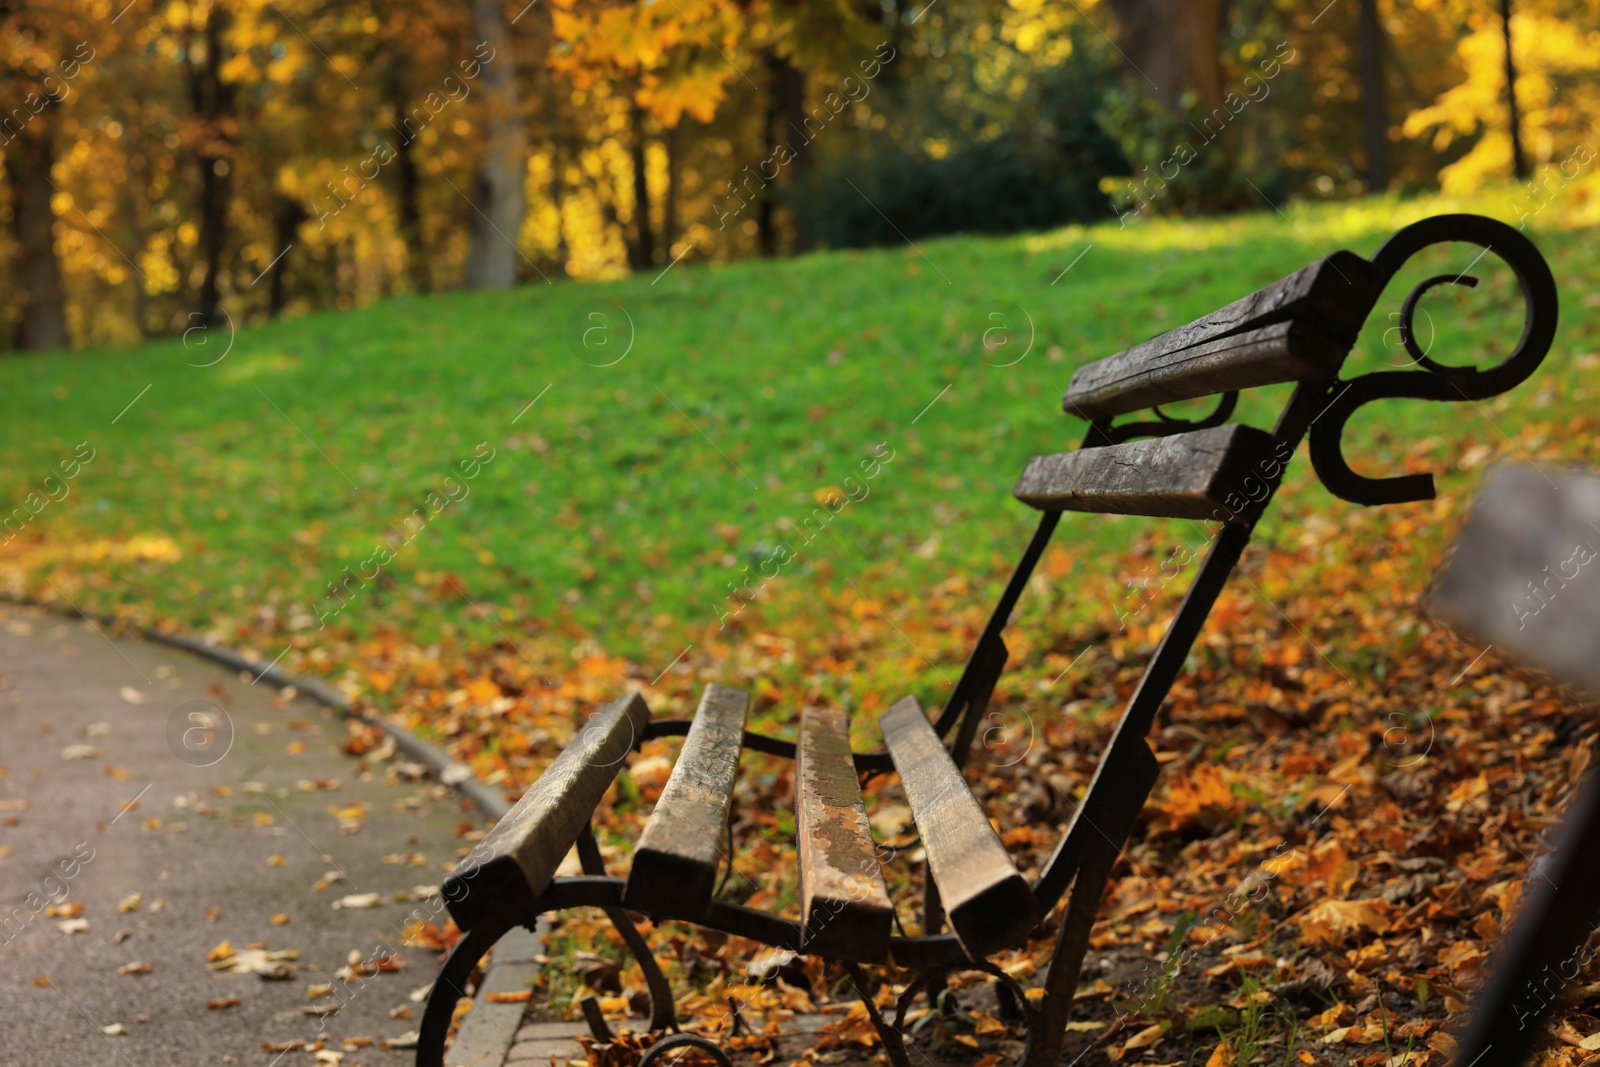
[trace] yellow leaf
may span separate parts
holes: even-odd
[[[1229,1043],[1225,1041],[1217,1045],[1206,1062],[1206,1067],[1233,1067],[1237,1059],[1237,1053]]]
[[[1360,930],[1381,934],[1392,928],[1381,901],[1371,900],[1337,900],[1329,899],[1312,906],[1297,920],[1306,941],[1336,943],[1349,932]]]
[[[1123,1046],[1124,1052],[1137,1050],[1152,1046],[1157,1043],[1164,1037],[1165,1029],[1161,1024],[1157,1023],[1142,1030],[1129,1039]]]
[[[1004,1033],[1006,1026],[998,1020],[980,1011],[973,1012],[975,1034],[984,1035],[998,1033]]]

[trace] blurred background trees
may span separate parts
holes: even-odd
[[[677,260],[725,259],[904,241],[942,233],[1016,231],[1124,215],[1231,212],[1304,199],[1481,186],[1526,172],[1531,196],[1586,175],[1600,110],[1600,0],[1334,0],[1326,5],[1274,0],[477,0],[466,6],[433,0],[9,0],[0,7],[0,113],[6,288],[0,296],[0,345],[30,349],[139,340],[229,318],[233,323],[452,287],[486,288],[661,270]]]

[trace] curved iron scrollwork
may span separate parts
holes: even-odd
[[[733,1061],[714,1040],[695,1034],[679,1033],[661,1039],[645,1050],[639,1061],[639,1067],[648,1067],[670,1050],[683,1048],[692,1048],[714,1059],[720,1067],[734,1067]]]
[[[1119,443],[1139,437],[1158,437],[1183,432],[1205,429],[1222,425],[1232,416],[1237,405],[1239,394],[1237,390],[1221,394],[1215,407],[1210,413],[1198,419],[1189,420],[1173,417],[1162,411],[1158,404],[1150,409],[1158,421],[1138,422],[1109,427],[1106,432],[1108,443]]]
[[[1524,381],[1541,364],[1553,341],[1558,317],[1558,298],[1552,273],[1539,251],[1521,232],[1502,222],[1468,213],[1435,216],[1399,230],[1372,256],[1378,292],[1414,254],[1436,243],[1459,242],[1475,244],[1504,261],[1517,276],[1524,302],[1524,327],[1513,353],[1490,368],[1446,366],[1431,358],[1416,342],[1413,321],[1419,300],[1431,289],[1448,284],[1476,287],[1478,279],[1468,274],[1432,276],[1416,285],[1405,298],[1398,320],[1403,345],[1421,370],[1374,372],[1331,386],[1332,399],[1311,424],[1309,447],[1314,469],[1333,494],[1358,504],[1373,505],[1431,499],[1435,495],[1432,474],[1372,478],[1355,473],[1342,454],[1342,434],[1351,415],[1366,403],[1392,397],[1445,401],[1477,401],[1503,393]]]

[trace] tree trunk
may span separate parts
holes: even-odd
[[[413,292],[429,292],[431,285],[427,264],[427,251],[423,242],[420,196],[421,179],[414,152],[414,142],[409,138],[401,138],[395,149],[396,163],[397,201],[400,230],[407,252],[407,282]]]
[[[778,109],[783,122],[787,143],[794,158],[790,162],[790,190],[796,192],[800,190],[810,169],[811,155],[807,148],[808,139],[805,131],[804,74],[786,58],[774,55],[774,68]],[[808,251],[815,245],[801,207],[804,198],[797,196],[791,198],[795,234],[793,250],[798,253]]]
[[[775,195],[759,169],[769,160],[774,159],[781,134],[776,128],[781,115],[781,95],[778,84],[777,57],[773,54],[768,57],[774,78],[772,90],[769,94],[768,105],[763,114],[761,163],[752,168],[746,167],[745,175],[755,172],[756,179],[762,183],[756,216],[758,248],[763,258],[777,255],[777,237],[775,221]],[[749,180],[747,176],[744,186],[748,190]]]
[[[1501,0],[1500,7],[1504,45],[1504,60],[1509,127],[1515,177],[1520,181],[1526,180],[1529,174],[1520,131],[1520,117],[1515,85],[1516,77],[1511,22],[1511,0]]]
[[[235,125],[233,118],[233,89],[221,78],[223,35],[228,15],[220,2],[212,5],[204,28],[205,56],[202,66],[189,65],[189,84],[192,108],[201,125],[195,151],[200,180],[199,252],[204,272],[196,311],[202,325],[215,324],[220,307],[220,278],[225,241]]]
[[[648,270],[655,262],[653,233],[650,216],[651,209],[646,162],[646,134],[644,122],[644,110],[636,104],[630,104],[630,117],[633,134],[630,149],[633,183],[633,220],[634,240],[630,249],[630,268],[635,271]]]
[[[1382,59],[1384,51],[1383,34],[1376,0],[1361,0],[1359,16],[1359,33],[1362,97],[1362,109],[1368,191],[1378,193],[1387,189],[1387,122]]]
[[[670,261],[673,256],[673,247],[678,237],[678,204],[681,156],[680,141],[682,126],[687,117],[681,115],[678,123],[667,130],[665,137],[665,145],[667,156],[667,183],[664,196],[663,215],[663,238],[664,254]]]
[[[4,158],[12,194],[12,228],[18,251],[13,266],[13,283],[20,312],[16,338],[17,348],[30,351],[65,347],[68,343],[62,275],[54,243],[53,187],[50,174],[55,160],[52,133],[42,121],[27,124],[9,144]]]
[[[563,127],[561,105],[562,96],[554,76],[546,76],[544,80],[544,102],[549,140],[551,164],[548,194],[554,207],[556,235],[556,267],[560,273],[566,274],[570,251],[564,227],[564,208],[566,181],[563,169],[565,132]]]
[[[149,165],[146,144],[136,103],[131,101],[123,116],[124,133],[123,140],[127,172],[127,180],[124,187],[124,201],[130,250],[135,263],[143,250],[146,238],[143,221],[148,213],[149,194]],[[133,315],[141,340],[149,339],[148,312],[148,296],[144,279],[136,270],[131,279],[133,286]]]
[[[421,178],[416,160],[413,135],[402,124],[390,123],[399,135],[394,148],[397,210],[400,233],[407,252],[406,275],[408,286],[413,292],[428,292],[430,285],[427,267],[427,256],[423,241],[420,200]],[[404,119],[406,112],[406,99],[404,81],[401,74],[402,56],[391,54],[386,73],[385,88],[389,103],[396,115]]]
[[[1149,86],[1155,99],[1168,111],[1178,111],[1183,93],[1193,90],[1200,104],[1207,112],[1222,105],[1223,95],[1220,59],[1221,0],[1111,0],[1110,7],[1117,26],[1117,44],[1136,76]]]
[[[501,0],[473,0],[472,8],[482,59],[482,88],[486,98],[488,145],[473,184],[472,240],[467,262],[466,285],[469,289],[511,288],[515,283],[519,251],[516,244],[526,212],[526,135],[517,87],[511,37]]]
[[[270,267],[268,316],[275,319],[285,308],[288,297],[285,274],[291,254],[285,250],[296,240],[298,226],[310,217],[300,203],[279,193],[275,198],[273,208],[274,246],[278,257]]]

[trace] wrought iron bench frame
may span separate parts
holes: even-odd
[[[947,933],[936,859],[926,875],[923,934],[895,934],[863,953],[808,942],[806,922],[710,898],[694,916],[656,912],[768,945],[844,962],[895,1067],[908,1065],[899,1028],[914,997],[954,969],[981,968],[997,977],[1003,1007],[1026,1019],[1026,1067],[1055,1067],[1099,900],[1159,771],[1145,735],[1302,440],[1321,482],[1336,496],[1365,506],[1433,498],[1431,474],[1370,478],[1353,471],[1342,454],[1342,432],[1355,410],[1381,398],[1479,401],[1517,386],[1538,367],[1553,340],[1558,304],[1553,277],[1534,245],[1514,228],[1476,215],[1442,215],[1402,228],[1369,260],[1343,250],[1186,326],[1077,371],[1062,406],[1091,423],[1078,451],[1031,460],[1014,494],[1044,513],[932,729],[960,776],[1008,653],[1001,635],[1064,510],[1215,520],[1219,526],[1198,571],[1148,664],[1055,851],[1028,891],[1033,908],[988,929],[973,908]],[[444,961],[422,1018],[418,1067],[441,1067],[452,1012],[479,958],[512,926],[534,926],[540,914],[583,906],[603,908],[641,967],[649,990],[651,1031],[677,1030],[670,987],[629,914],[628,880],[606,875],[588,820],[622,759],[646,740],[689,734],[694,719],[652,720],[637,692],[603,709],[443,886],[445,900],[463,935]],[[1503,260],[1520,280],[1525,312],[1523,332],[1512,354],[1489,369],[1443,366],[1421,349],[1411,325],[1419,299],[1435,285],[1477,285],[1467,273],[1429,277],[1409,291],[1399,313],[1399,335],[1416,367],[1340,379],[1337,374],[1383,289],[1411,256],[1442,241],[1475,244]],[[1067,898],[1042,996],[1033,998],[985,957],[1024,942],[1065,894]],[[1226,425],[1242,389],[1293,382],[1294,387],[1270,434],[1242,424]],[[890,1021],[875,1007],[859,963],[890,963],[917,972]],[[745,730],[741,711],[734,728],[741,748],[795,760],[798,743]],[[903,701],[884,716],[890,746],[930,726]],[[669,1048],[693,1045],[732,1065],[713,1040],[680,1031],[647,1050],[645,1062]],[[1159,404],[1221,395],[1210,415],[1190,421],[1169,417]],[[896,771],[890,751],[852,753],[854,771],[868,777]],[[554,867],[575,843],[584,874],[553,878]],[[584,1008],[597,1037],[610,1033],[591,1000]],[[1149,408],[1156,418],[1117,425],[1115,419]],[[538,853],[533,876],[521,858]]]

